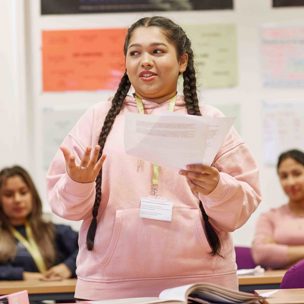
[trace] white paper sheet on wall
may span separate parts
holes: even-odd
[[[265,25],[261,30],[261,54],[263,74],[263,84],[267,87],[304,87],[304,54],[303,50],[304,38],[304,25],[299,26]]]
[[[77,121],[84,112],[86,108],[54,107],[43,108],[43,169],[47,170],[49,166],[51,161],[63,140],[68,133],[76,123]]]
[[[279,154],[284,151],[293,148],[304,149],[304,101],[276,102],[265,101],[262,103],[263,109],[263,135],[264,161],[265,165],[275,165]]]
[[[235,24],[184,24],[183,27],[190,39],[195,56],[195,63],[197,74],[197,83],[205,88],[231,87],[238,85],[238,71],[237,48],[237,36]]]

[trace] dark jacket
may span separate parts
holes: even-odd
[[[59,224],[54,224],[55,228],[56,261],[55,261],[53,266],[63,263],[69,268],[74,278],[76,275],[76,259],[78,252],[78,233],[73,230],[70,226]],[[17,250],[15,258],[11,261],[4,264],[0,264],[0,280],[23,280],[23,272],[39,272],[39,271],[32,257],[25,247],[21,243],[17,241]],[[26,237],[25,226],[19,226],[15,227],[22,235]]]

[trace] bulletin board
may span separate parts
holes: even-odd
[[[81,11],[78,0],[70,1],[69,7],[63,7],[61,12],[56,5],[67,1],[43,0],[39,1],[31,0],[30,36],[32,43],[31,65],[32,69],[32,94],[35,142],[33,148],[38,168],[37,173],[41,182],[39,189],[45,199],[46,197],[44,180],[47,166],[52,154],[64,135],[83,112],[90,106],[96,103],[105,101],[115,93],[115,88],[123,70],[122,42],[124,34],[129,25],[143,16],[161,15],[171,18],[183,26],[191,38],[196,58],[196,68],[198,72],[198,91],[201,102],[216,106],[227,115],[236,117],[235,126],[255,157],[260,169],[263,202],[258,210],[246,224],[234,234],[235,242],[241,244],[249,244],[254,228],[255,219],[262,212],[285,202],[285,197],[278,185],[274,164],[278,152],[268,148],[268,161],[265,155],[265,135],[275,136],[264,121],[270,110],[265,104],[276,104],[292,105],[295,112],[302,111],[304,99],[303,77],[303,54],[296,49],[299,44],[303,46],[304,10],[301,6],[284,8],[281,1],[261,0],[205,1],[211,3],[222,3],[224,7],[181,9],[177,10],[139,11],[134,10],[127,12],[104,10],[98,11],[98,7],[91,7],[92,11]],[[286,37],[287,30],[297,28],[297,33]],[[61,132],[56,136],[52,136],[52,126]],[[193,6],[204,1],[188,1]],[[78,44],[82,38],[87,42]],[[49,4],[54,3],[53,9]],[[302,128],[300,134],[304,134]]]

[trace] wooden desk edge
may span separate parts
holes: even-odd
[[[49,293],[47,294],[56,293],[74,293],[76,284],[76,279],[68,279],[70,280],[56,281],[30,281],[32,282],[24,281],[0,281],[0,294],[3,295],[16,292],[23,290],[27,290],[29,294],[36,294]]]

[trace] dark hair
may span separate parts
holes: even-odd
[[[54,234],[54,227],[52,223],[44,222],[42,214],[42,202],[36,187],[30,175],[25,169],[17,165],[13,165],[15,166],[3,168],[0,172],[0,194],[2,193],[2,188],[8,179],[13,177],[18,176],[22,179],[27,186],[32,196],[32,210],[28,217],[28,222],[32,229],[34,238],[37,243],[40,250],[43,258],[47,266],[50,267],[54,263],[55,259]],[[12,240],[13,237],[10,231],[11,224],[8,218],[4,212],[2,207],[1,196],[0,196],[0,226],[2,234],[7,234]],[[0,262],[4,262],[1,260],[2,254],[1,252]],[[14,254],[11,251],[10,254]],[[2,245],[0,241],[1,247]]]
[[[27,186],[32,195],[33,201],[33,208],[30,217],[38,218],[42,217],[42,203],[40,197],[32,179],[27,171],[23,168],[17,165],[15,165],[15,166],[3,168],[0,172],[0,190],[4,184],[7,180],[7,179],[12,177],[17,176],[21,177],[24,182]],[[3,222],[6,223],[6,217],[3,213],[2,208],[0,211],[0,217]]]
[[[183,73],[183,91],[187,112],[188,114],[200,116],[201,114],[199,107],[199,103],[197,95],[196,78],[191,42],[182,28],[171,20],[167,18],[159,16],[141,18],[137,21],[129,28],[125,39],[124,48],[124,55],[126,56],[129,43],[135,29],[142,27],[149,27],[153,26],[161,28],[166,37],[176,48],[177,57],[179,58],[186,53],[188,54],[188,62],[186,70]],[[120,82],[119,86],[113,99],[112,100],[112,105],[105,119],[99,138],[98,143],[101,147],[99,157],[102,155],[106,140],[114,122],[115,118],[119,113],[122,108],[124,100],[131,86],[128,76],[125,71]],[[100,172],[96,179],[96,193],[95,200],[92,212],[93,217],[87,235],[87,247],[90,251],[93,249],[95,234],[96,232],[98,211],[101,200],[101,190],[102,172]],[[200,203],[200,208],[202,212],[204,221],[206,235],[212,250],[210,254],[214,255],[219,253],[221,246],[218,236],[214,229],[208,221],[208,216],[205,211],[201,202]]]
[[[282,162],[286,159],[290,158],[294,160],[304,166],[304,153],[301,151],[296,149],[292,149],[281,153],[278,158],[277,166],[277,170],[279,170],[279,168]]]

